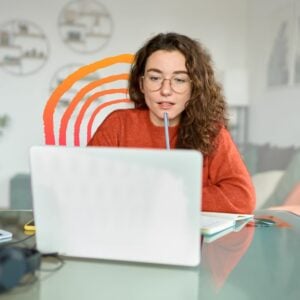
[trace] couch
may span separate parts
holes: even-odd
[[[31,185],[30,174],[24,173],[19,173],[21,174],[17,174],[11,178],[9,183],[10,203],[10,208],[15,209],[31,209],[32,207],[32,198]]]
[[[242,155],[245,162],[252,177],[256,192],[257,200],[256,208],[266,208],[275,206],[279,206],[292,203],[300,205],[300,148],[295,146],[285,147],[280,147],[267,144],[260,145],[252,144],[247,144],[243,149]]]

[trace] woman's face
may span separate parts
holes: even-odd
[[[185,108],[187,102],[191,96],[191,82],[185,65],[186,61],[184,55],[180,52],[176,50],[174,51],[158,50],[149,56],[146,63],[144,76],[141,79],[140,84],[141,90],[144,94],[145,100],[150,112],[150,119],[155,126],[163,126],[164,122],[164,113],[167,112],[170,126],[174,126],[179,124],[181,115]]]

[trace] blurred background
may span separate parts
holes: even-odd
[[[94,64],[108,57],[117,57],[122,54],[132,54],[150,37],[160,32],[175,31],[199,40],[211,52],[217,78],[222,83],[229,109],[230,129],[252,176],[257,190],[257,208],[292,203],[300,199],[300,151],[300,125],[299,121],[300,103],[300,0],[154,0],[150,1],[138,0],[50,0],[0,0],[0,208],[31,208],[31,199],[29,165],[29,146],[45,144],[50,128],[53,132],[52,144],[60,144],[63,139],[59,136],[63,118],[69,117],[65,130],[65,144],[74,146],[75,134],[80,145],[86,144],[88,125],[92,132],[110,110],[115,109],[115,105],[99,110],[96,116],[92,113],[105,103],[119,99],[121,107],[127,107],[126,93],[120,91],[113,94],[103,93],[86,110],[80,126],[76,122],[84,103],[92,94],[118,87],[126,88],[126,80],[119,80],[91,90],[79,99],[76,108],[70,109],[70,104],[78,92],[90,83],[113,74],[128,73],[129,63],[121,59],[109,63],[105,67]],[[71,74],[85,65],[94,65],[93,71],[79,74],[55,99],[51,97],[61,83]],[[53,122],[52,127],[45,120],[45,110],[51,101],[53,111],[47,115]]]

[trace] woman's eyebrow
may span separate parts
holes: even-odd
[[[164,73],[160,70],[155,68],[151,68],[145,71],[148,72],[153,72],[162,73],[160,74]]]
[[[188,74],[188,72],[184,70],[180,70],[178,71],[174,71],[173,74]]]
[[[163,73],[164,72],[159,69],[153,68],[149,68],[151,69],[146,70],[146,72],[154,72],[158,73],[163,74]],[[177,70],[179,71],[175,71],[171,74],[188,74],[188,72],[184,70]]]

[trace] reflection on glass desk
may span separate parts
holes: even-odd
[[[277,225],[273,227],[255,227],[247,226],[238,232],[233,232],[210,243],[202,243],[202,256],[200,266],[195,268],[172,267],[147,264],[64,258],[64,266],[53,272],[45,271],[50,269],[54,270],[61,264],[57,259],[43,259],[41,270],[36,273],[37,279],[31,284],[15,288],[8,292],[0,295],[1,300],[12,299],[32,300],[37,299],[131,299],[158,299],[171,300],[184,299],[190,300],[203,299],[300,299],[300,218],[287,212],[269,211],[261,211],[264,216],[272,214]],[[0,211],[0,228],[13,232],[15,241],[26,238],[22,226],[32,218],[31,211]],[[31,246],[35,244],[33,236],[19,246]]]

